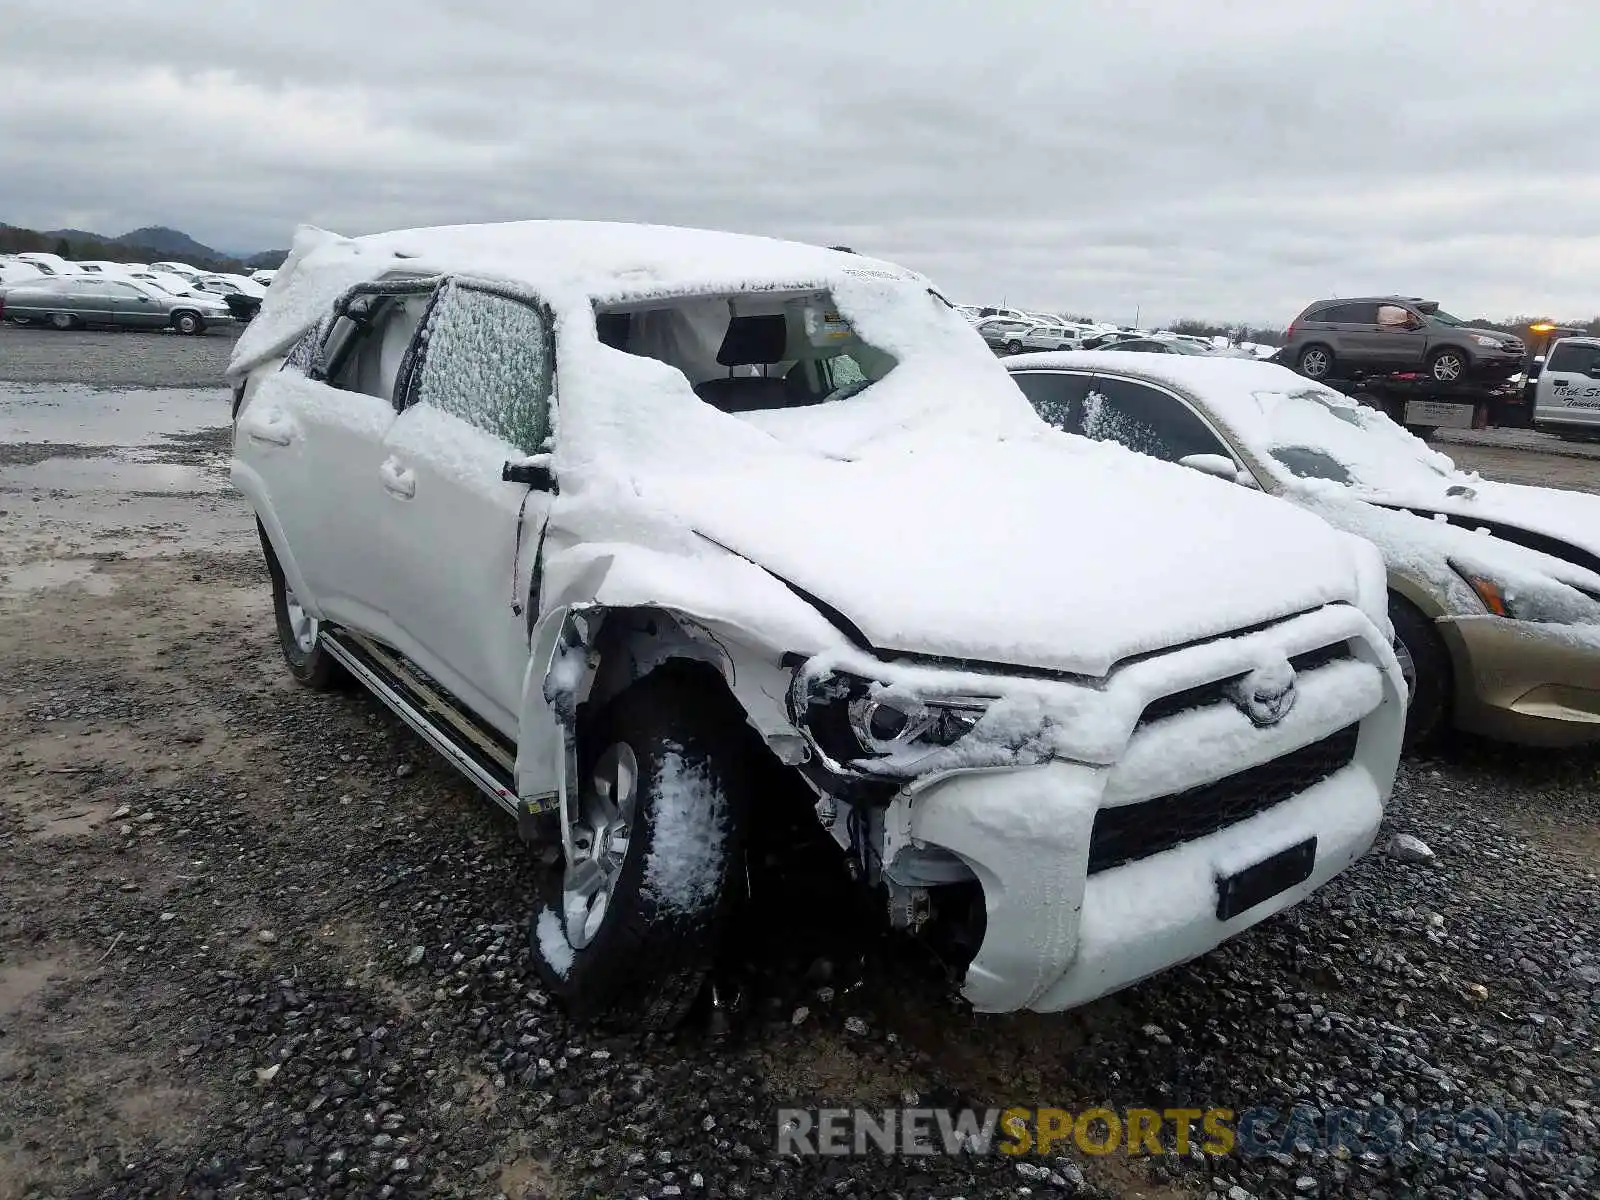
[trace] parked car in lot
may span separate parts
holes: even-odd
[[[1100,350],[1152,354],[1193,355],[1207,356],[1212,353],[1210,348],[1201,346],[1190,340],[1180,339],[1176,337],[1161,338],[1160,337],[1128,338],[1100,345]]]
[[[276,269],[264,269],[254,270],[249,277],[253,281],[265,287],[271,284],[277,273]]]
[[[1091,353],[1023,356],[1005,363],[1039,412],[1060,429],[1122,445],[1291,500],[1380,547],[1388,568],[1390,612],[1411,690],[1408,737],[1421,742],[1448,725],[1513,742],[1559,745],[1600,741],[1600,495],[1492,482],[1467,474],[1381,413],[1271,364],[1197,357],[1180,359]]]
[[[47,252],[19,252],[16,257],[20,260],[31,264],[43,274],[54,276],[83,274],[81,268],[61,256]]]
[[[192,281],[204,274],[201,269],[180,261],[162,261],[149,264],[149,270],[182,276]]]
[[[174,296],[139,280],[80,275],[45,279],[36,284],[9,288],[4,298],[4,316],[19,324],[43,323],[63,331],[93,325],[151,328],[171,327],[183,334],[202,334],[208,326],[233,322],[233,318],[220,298],[200,295]]]
[[[1600,436],[1600,338],[1589,336],[1573,336],[1557,340],[1550,348],[1535,381],[1533,419],[1537,428],[1565,436]]]
[[[983,319],[974,327],[992,349],[1006,349],[1013,339],[1035,327],[1038,323],[1030,318],[1015,318],[996,317]]]
[[[235,319],[245,323],[253,319],[259,308],[266,291],[265,287],[252,279],[234,274],[214,274],[199,276],[194,285],[196,290],[220,296]]]
[[[88,274],[125,276],[131,273],[135,268],[126,264],[105,260],[75,260],[75,264],[83,272]]]
[[[1308,307],[1290,324],[1281,361],[1293,365],[1301,374],[1313,379],[1422,370],[1439,383],[1456,383],[1471,378],[1502,379],[1522,369],[1526,348],[1520,338],[1496,330],[1475,328],[1439,309],[1437,302],[1410,297],[1390,296],[1319,302]]]
[[[742,847],[794,795],[904,928],[947,933],[970,1001],[982,1011],[1063,1010],[1191,957],[1304,897],[1363,853],[1375,835],[1400,752],[1404,683],[1390,643],[1381,560],[1371,546],[1283,503],[1044,427],[994,358],[922,276],[867,257],[737,235],[609,224],[530,222],[408,231],[349,240],[306,230],[234,353],[234,480],[259,517],[282,653],[294,678],[316,688],[352,673],[557,855],[562,868],[529,927],[536,969],[575,1014],[656,1028],[687,1012],[749,878]],[[1096,513],[1064,534],[1061,513]]]
[[[1064,325],[1038,324],[1008,333],[1001,344],[1008,353],[1015,354],[1028,350],[1066,350],[1079,348],[1079,335],[1077,331]]]

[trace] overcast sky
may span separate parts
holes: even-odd
[[[1284,323],[1312,298],[1389,291],[1431,295],[1457,314],[1591,316],[1600,311],[1600,0],[1489,3],[1478,0],[1139,2],[874,0],[857,4],[706,0],[568,0],[231,0],[175,6],[136,0],[4,0],[0,32],[0,221],[36,228],[77,227],[113,234],[146,224],[169,224],[225,251],[284,247],[300,221],[350,234],[424,224],[563,216],[699,225],[852,245],[929,273],[956,299],[1087,311],[1102,319],[1162,321],[1186,315]]]

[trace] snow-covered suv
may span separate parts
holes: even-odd
[[[861,256],[749,237],[648,227],[535,222],[342,238],[306,229],[236,349],[234,479],[260,517],[282,650],[296,679],[317,688],[352,673],[535,836],[560,846],[549,904],[530,916],[532,954],[544,979],[576,1014],[659,1028],[688,1011],[746,882],[745,839],[772,807],[759,773],[805,786],[817,820],[901,926],[968,930],[963,992],[978,1010],[1061,1010],[1192,957],[1303,896],[1348,865],[1373,840],[1398,759],[1403,703],[1376,550],[1287,505],[1120,449],[1060,435],[1041,422],[981,339],[922,276]]]

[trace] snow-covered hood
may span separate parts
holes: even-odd
[[[1129,656],[1178,645],[1357,596],[1352,542],[1317,518],[1277,500],[1119,449],[1047,432],[1034,440],[964,442],[843,462],[819,459],[784,478],[708,472],[650,480],[647,498],[672,510],[689,528],[779,577],[847,629],[851,627],[875,649],[1053,669],[1100,676]]]
[[[1441,487],[1437,493],[1367,493],[1365,498],[1375,503],[1416,509],[1484,522],[1487,526],[1504,525],[1560,540],[1592,555],[1600,556],[1600,495],[1532,486],[1494,482],[1468,477],[1454,482],[1470,491],[1471,495]]]

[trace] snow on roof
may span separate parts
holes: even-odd
[[[876,279],[928,285],[925,278],[898,266],[853,253],[757,236],[643,224],[553,220],[431,227],[348,238],[303,225],[260,313],[239,339],[229,371],[232,376],[283,351],[316,322],[347,288],[394,274],[462,274],[525,286],[559,311],[578,303],[608,303],[662,296],[794,287],[828,287],[843,279]]]

